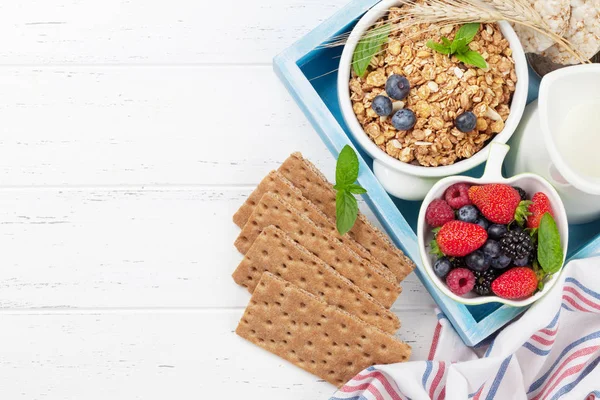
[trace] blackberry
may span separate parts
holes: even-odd
[[[450,258],[450,262],[452,267],[452,269],[461,268],[467,268],[465,261],[465,259],[461,257],[453,257],[455,258]]]
[[[472,271],[475,276],[475,285],[473,290],[478,294],[482,296],[492,295],[491,286],[492,283],[496,277],[496,273],[494,269],[489,269],[485,271]]]
[[[527,197],[527,193],[521,188],[517,186],[513,186],[514,189],[517,190],[521,198],[521,200],[528,200]]]
[[[514,260],[517,259],[523,259],[533,254],[534,248],[530,235],[526,231],[512,230],[505,234],[501,240],[501,245],[502,251],[505,255]]]

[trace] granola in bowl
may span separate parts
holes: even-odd
[[[485,69],[464,63],[454,55],[443,54],[429,47],[428,41],[440,42],[443,37],[452,41],[459,30],[459,26],[438,27],[426,24],[408,26],[403,29],[392,29],[380,52],[373,57],[362,77],[352,70],[349,82],[350,98],[355,116],[366,134],[379,148],[390,156],[405,163],[427,167],[447,166],[472,157],[504,129],[517,83],[517,75],[510,45],[497,24],[483,24],[468,44],[469,49],[480,54],[488,65]],[[411,86],[407,96],[401,100],[392,99],[385,89],[388,79],[395,75],[405,77]],[[392,117],[402,109],[410,110],[416,119],[411,129],[398,129]],[[376,112],[373,102],[379,95],[390,99],[392,110],[389,116]],[[457,118],[466,113],[473,114],[473,129],[457,129]],[[379,20],[376,26],[386,25],[388,19],[397,21],[397,8],[392,7],[387,16]]]

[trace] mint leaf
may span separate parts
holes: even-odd
[[[353,183],[357,180],[359,171],[359,165],[358,158],[354,150],[349,145],[345,145],[338,157],[336,168],[336,186],[338,191]]]
[[[468,47],[467,44],[466,39],[459,39],[455,38],[451,45],[451,54],[454,54],[460,51],[464,52],[465,47],[469,48]]]
[[[564,257],[562,249],[560,235],[556,224],[553,217],[549,213],[545,213],[541,220],[538,232],[538,261],[543,270],[548,274],[553,274],[559,271],[563,264]]]
[[[468,44],[474,39],[480,28],[480,23],[469,23],[461,26],[457,32],[453,41],[451,42],[445,37],[441,37],[442,44],[429,40],[426,45],[433,50],[446,55],[454,55],[462,62],[466,64],[475,66],[484,69],[489,67],[483,58],[478,52],[470,50]]]
[[[470,49],[469,47],[466,43],[462,43],[462,40],[461,43],[457,49],[456,53],[459,54],[464,54],[471,50]]]
[[[336,198],[336,225],[338,232],[342,235],[346,234],[353,226],[358,216],[358,206],[357,201],[352,194],[345,190],[337,191]]]
[[[479,53],[475,51],[470,50],[464,53],[458,53],[454,55],[465,64],[472,65],[482,69],[484,69],[488,67],[487,63],[483,57]]]
[[[367,190],[357,184],[350,184],[344,189],[353,194],[361,195],[367,193]]]
[[[456,35],[454,41],[462,41],[466,44],[470,43],[478,32],[480,27],[480,23],[468,23],[461,26]]]
[[[429,40],[426,44],[427,47],[442,54],[450,55],[451,51],[449,46],[444,44],[444,45],[437,43],[431,40]],[[446,38],[442,38],[442,40],[444,39]]]
[[[358,43],[353,55],[353,60],[352,62],[353,68],[357,76],[362,77],[365,73],[371,61],[372,57],[380,51],[383,44],[387,41],[391,28],[391,24],[387,24],[367,32],[363,38]]]
[[[353,226],[358,216],[358,208],[357,201],[353,194],[364,194],[368,191],[355,183],[359,174],[359,163],[357,155],[352,147],[346,145],[339,154],[336,166],[336,184],[333,189],[337,190],[336,199],[336,224],[338,232],[342,235],[346,234]]]

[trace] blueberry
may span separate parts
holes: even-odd
[[[482,251],[478,250],[466,256],[465,259],[466,265],[471,269],[475,271],[486,271],[490,266],[491,260],[490,256],[485,255]]]
[[[527,266],[529,263],[529,256],[527,256],[521,259],[515,259],[513,263],[514,263],[515,266]]]
[[[501,247],[500,243],[492,239],[489,239],[484,245],[482,249],[484,253],[492,258],[495,258],[499,256],[501,252]]]
[[[388,78],[385,87],[386,93],[393,99],[397,100],[401,100],[407,97],[409,93],[410,89],[410,83],[406,77],[400,75],[394,74]]]
[[[458,116],[455,121],[455,125],[458,130],[462,132],[467,133],[472,131],[476,128],[477,119],[474,113],[470,112],[465,112]]]
[[[527,200],[528,196],[524,189],[521,188],[517,186],[513,186],[514,189],[518,191],[521,198],[521,200]]]
[[[476,224],[480,226],[487,231],[490,225],[490,223],[487,219],[483,217],[479,217],[475,223]]]
[[[409,109],[401,109],[396,112],[392,118],[392,125],[398,130],[405,131],[413,128],[416,123],[416,117],[413,111]]]
[[[450,260],[446,257],[440,257],[435,263],[433,267],[433,269],[436,275],[441,278],[445,278],[445,277],[451,269],[452,266]]]
[[[488,234],[489,238],[496,240],[500,240],[508,231],[506,225],[494,224],[488,228]]]
[[[372,108],[378,116],[389,116],[393,110],[393,106],[391,100],[385,96],[379,95],[374,98],[372,104]]]
[[[500,256],[492,259],[491,266],[496,269],[503,269],[507,267],[511,264],[512,260],[507,256],[503,254],[500,254]]]
[[[457,219],[464,222],[472,223],[476,223],[477,220],[479,216],[479,212],[475,206],[471,205],[468,205],[461,207],[458,211]]]

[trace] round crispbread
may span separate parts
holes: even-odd
[[[552,31],[562,37],[567,31],[569,23],[571,11],[571,0],[528,0],[530,4],[540,15]],[[539,53],[551,47],[555,42],[550,38],[528,27],[518,24],[512,24],[523,45],[525,52],[530,53]]]
[[[571,15],[568,30],[563,36],[567,40],[588,59],[591,58],[600,51],[600,0],[571,0]],[[576,64],[580,62],[577,58],[572,55],[559,45],[555,44],[541,54],[547,57],[553,62],[560,64]]]

